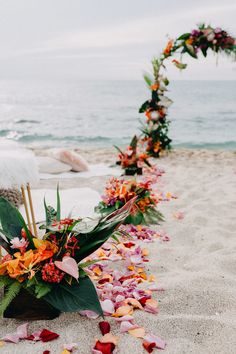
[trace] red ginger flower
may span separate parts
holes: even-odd
[[[42,278],[45,282],[54,283],[60,283],[62,280],[65,274],[65,273],[61,271],[55,266],[53,262],[49,262],[51,263],[46,263],[43,267],[41,273],[42,271]]]

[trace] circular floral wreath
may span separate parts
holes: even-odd
[[[183,34],[175,40],[169,40],[165,48],[160,55],[152,60],[153,75],[144,75],[144,78],[151,91],[151,98],[144,102],[140,108],[138,113],[145,113],[146,121],[141,128],[142,134],[139,143],[145,149],[148,156],[155,157],[159,157],[161,152],[171,148],[171,140],[168,135],[168,131],[170,122],[167,118],[168,109],[172,102],[165,94],[169,81],[164,74],[166,60],[172,57],[172,63],[180,70],[184,69],[188,66],[181,61],[183,54],[187,54],[196,59],[197,59],[200,52],[206,57],[209,49],[216,53],[223,53],[236,59],[236,40],[224,30],[218,27],[214,28],[209,25],[202,24],[195,29],[188,33]],[[180,60],[173,58],[174,54],[180,54]]]

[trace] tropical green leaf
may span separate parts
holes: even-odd
[[[0,247],[2,247],[10,254],[15,252],[14,250],[10,248],[10,244],[0,235],[0,241]],[[2,232],[3,236],[5,234],[4,231],[0,229],[0,233],[1,235]]]
[[[142,105],[139,110],[139,113],[144,113],[150,106],[150,101],[148,100],[146,101],[142,104]]]
[[[18,294],[19,293],[21,288],[22,288],[22,283],[17,282],[19,281],[15,281],[7,287],[6,291],[2,300],[0,304],[0,316],[2,316],[4,312],[13,300]]]
[[[77,235],[79,249],[75,251],[75,258],[78,263],[83,259],[88,256],[102,246],[102,244],[108,240],[108,239],[113,233],[119,224],[120,224],[124,221],[129,214],[132,206],[136,199],[134,198],[131,200],[122,207],[114,212],[109,214],[105,217],[99,221],[99,222],[91,232],[85,233],[81,233]]]
[[[94,260],[88,261],[81,263],[79,263],[79,267],[81,268],[85,268],[96,263],[100,262],[102,260],[96,259]]]
[[[138,139],[136,135],[135,135],[132,139],[130,145],[134,151],[137,147],[138,141]]]
[[[44,296],[49,293],[52,289],[52,285],[48,283],[48,284],[44,282],[38,282],[35,286],[35,290],[34,290],[36,297],[36,298],[40,298]]]
[[[191,34],[192,33],[186,33],[182,34],[179,38],[178,36],[177,40],[185,40],[189,38]]]
[[[3,286],[8,286],[15,282],[16,281],[6,276],[1,276],[0,279],[0,288],[5,287]]]
[[[29,242],[31,247],[34,249],[34,245],[32,236],[22,216],[18,210],[17,208],[16,208],[10,203],[5,199],[1,197],[0,200],[0,222],[2,227],[2,231],[3,231],[8,240],[10,240],[15,237],[20,237],[21,239],[21,232],[22,228],[25,230],[27,238]]]
[[[184,47],[189,55],[193,57],[193,58],[197,58],[197,54],[196,54],[193,46],[189,44],[186,44],[185,42]]]
[[[144,74],[143,76],[146,83],[149,87],[153,84],[153,81],[148,74]]]
[[[142,212],[138,211],[136,213],[128,216],[125,220],[125,224],[128,224],[139,225],[144,223],[144,216]]]
[[[52,291],[45,296],[43,298],[54,307],[63,312],[70,312],[86,310],[90,310],[95,312],[99,314],[99,315],[103,315],[103,313],[97,294],[96,290],[92,282],[88,276],[84,276],[86,277],[81,278],[78,283],[68,286],[60,284],[52,289]]]
[[[120,154],[124,155],[124,154],[120,148],[118,146],[114,145],[114,147]]]
[[[163,214],[160,212],[155,208],[148,208],[144,215],[144,221],[146,225],[155,224],[159,224],[165,220]]]
[[[44,199],[45,216],[46,222],[46,227],[49,227],[56,218],[57,213],[55,209],[52,207],[47,205],[46,202],[45,197]]]
[[[57,185],[57,204],[56,219],[58,221],[60,221],[61,217],[61,209],[60,196],[59,189],[59,185]]]

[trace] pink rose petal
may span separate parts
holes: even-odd
[[[122,321],[120,327],[120,332],[123,333],[128,332],[129,330],[138,328],[139,326],[136,325],[131,323],[132,322],[126,321]]]
[[[15,343],[15,344],[18,343],[20,338],[19,337],[17,333],[11,333],[13,334],[8,334],[4,336],[1,340],[6,342]]]
[[[63,344],[63,349],[65,350],[69,350],[67,351],[71,352],[78,347],[78,343],[69,343],[67,344]]]
[[[79,311],[80,315],[85,316],[86,316],[91,319],[95,319],[99,317],[99,314],[95,313],[94,311],[88,310],[83,310]]]
[[[103,301],[101,301],[101,306],[103,311],[105,315],[107,314],[109,315],[114,313],[115,312],[114,305],[112,301],[108,299],[107,299]]]

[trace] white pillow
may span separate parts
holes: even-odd
[[[58,174],[71,171],[71,166],[62,162],[61,162],[54,158],[46,156],[37,156],[36,159],[38,163],[39,167],[39,172],[41,173]]]

